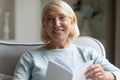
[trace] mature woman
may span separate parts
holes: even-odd
[[[27,52],[23,55],[22,56],[19,61],[14,74],[13,80],[45,80],[45,78],[48,62],[50,60],[54,60],[55,57],[58,57],[64,61],[71,67],[74,69],[78,66],[88,61],[93,60],[94,64],[88,67],[88,69],[86,73],[85,72],[86,80],[119,80],[120,78],[120,70],[104,58],[98,54],[97,55],[97,51],[89,47],[83,47],[71,44],[69,41],[69,39],[71,39],[76,38],[79,34],[78,28],[77,25],[77,20],[75,15],[72,9],[68,4],[63,1],[51,1],[51,2],[47,4],[43,10],[42,20],[42,24],[41,37],[42,41],[46,43],[46,45],[45,45],[40,48],[36,50]],[[52,75],[52,72],[51,73]]]

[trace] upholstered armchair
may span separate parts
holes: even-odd
[[[22,54],[27,51],[36,49],[42,46],[43,45],[45,45],[41,42],[42,43],[18,43],[12,42],[0,41],[0,77],[2,76],[3,78],[6,74],[7,76],[7,78],[11,78],[13,74],[17,63]],[[105,57],[106,57],[105,52],[104,46],[103,46],[101,42],[94,38],[86,36],[80,36],[79,38],[72,40],[69,41],[72,42],[74,44],[82,46],[89,46],[95,48],[99,53],[100,54]],[[8,80],[10,79],[5,79]]]

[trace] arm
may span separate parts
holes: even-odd
[[[15,74],[14,72],[13,80],[30,80],[31,74],[32,69],[31,71],[32,67],[32,58],[30,54],[28,53],[26,53],[23,55],[22,56],[18,62],[17,66],[16,67]]]
[[[89,50],[89,52],[87,54],[84,55],[87,56],[87,58],[85,58],[89,60],[89,59],[92,59],[94,61],[94,64],[88,68],[88,71],[86,72],[86,78],[88,78],[89,76],[91,76],[92,73],[94,73],[95,75],[92,75],[97,78],[97,77],[102,77],[101,79],[97,79],[97,80],[104,80],[105,79],[105,80],[120,80],[120,69],[116,67],[116,66],[109,62],[107,59],[100,55],[100,53],[98,53],[96,50],[93,49]],[[94,80],[94,79],[91,79],[91,80]],[[97,75],[97,77],[95,75]],[[104,76],[104,79],[103,79]],[[94,71],[94,70],[96,70]],[[98,75],[99,74],[99,75]],[[105,78],[106,78],[106,79]],[[89,80],[89,79],[88,79]]]

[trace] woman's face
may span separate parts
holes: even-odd
[[[45,17],[43,21],[43,24],[48,35],[52,41],[56,41],[65,40],[66,39],[67,40],[71,31],[71,29],[73,26],[73,22],[72,18],[71,18],[67,16],[62,13],[56,11],[52,9],[47,9],[47,12],[45,13]]]

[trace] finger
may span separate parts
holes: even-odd
[[[92,76],[98,77],[99,76],[103,76],[104,74],[104,72],[97,72],[92,74],[94,75]]]
[[[91,70],[92,72],[95,68],[95,65],[90,65],[92,66],[89,66],[85,74],[86,75],[91,74]]]
[[[102,66],[98,64],[93,64],[95,65],[92,65],[88,67],[88,71],[90,71],[96,68],[98,68]]]
[[[99,76],[94,78],[96,79],[94,80],[103,80],[104,78],[104,76]]]
[[[86,76],[91,75],[96,75],[94,76],[102,75],[104,70],[103,69],[100,65],[93,65],[89,67],[87,72],[85,74]]]
[[[97,65],[95,64],[90,66],[89,66],[87,70],[86,74],[92,71],[96,68],[97,68]]]
[[[96,76],[98,77],[92,76],[88,76],[90,77],[86,77],[86,80],[103,80],[104,78],[104,76]]]
[[[105,70],[101,67],[97,67],[99,68],[94,68],[96,69],[92,70],[92,74],[97,75],[95,76],[103,75],[104,71]]]

